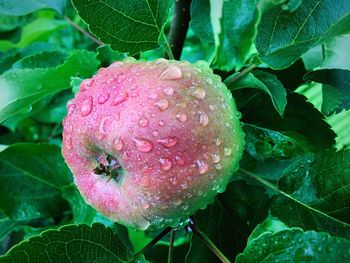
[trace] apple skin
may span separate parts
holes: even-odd
[[[151,62],[136,61],[130,57],[123,61],[115,62],[107,68],[101,68],[95,76],[82,82],[80,88],[74,99],[67,103],[68,113],[63,122],[63,155],[74,176],[75,182],[84,199],[101,213],[110,219],[135,229],[146,230],[155,230],[169,226],[175,227],[183,220],[211,202],[217,193],[224,191],[233,173],[238,169],[244,146],[244,135],[234,101],[230,92],[222,82],[220,77],[214,74],[206,62],[200,61],[193,64],[187,62],[161,59]]]

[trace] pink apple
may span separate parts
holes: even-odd
[[[68,102],[68,114],[64,121],[63,144],[63,155],[74,175],[76,184],[85,200],[103,214],[112,220],[137,229],[157,229],[169,226],[174,226],[211,202],[216,194],[224,191],[241,158],[244,145],[244,137],[238,117],[234,100],[219,76],[215,75],[205,62],[190,63],[160,59],[153,62],[136,61],[129,58],[121,62],[116,62],[107,68],[101,68],[95,76],[82,82],[80,89],[73,100]]]

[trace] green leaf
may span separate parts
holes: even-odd
[[[210,11],[210,0],[192,0],[191,5],[191,17],[190,26],[193,31],[200,39],[201,41],[213,43],[214,42],[213,31],[212,24],[211,26]]]
[[[336,69],[322,69],[320,70],[316,70],[308,73],[303,77],[309,81],[313,81],[328,85],[323,85],[323,101],[322,108],[326,107],[326,110],[323,109],[322,112],[328,114],[334,110],[350,109],[350,70]],[[336,90],[331,87],[327,86],[330,85],[336,88]],[[330,108],[332,110],[327,110]]]
[[[69,88],[70,78],[78,74],[83,77],[91,76],[96,70],[99,63],[96,58],[96,54],[88,51],[81,50],[77,51],[73,51],[65,63],[55,68],[41,69],[21,69],[9,71],[0,76],[0,92],[4,95],[0,97],[0,123],[22,110],[29,107],[34,103],[46,96],[57,92],[64,89]]]
[[[288,159],[298,154],[300,154],[306,151],[305,147],[301,142],[297,140],[287,136],[282,133],[248,124],[245,124],[243,127],[245,134],[246,147],[246,151],[252,156],[258,160],[263,160],[268,158],[281,159]]]
[[[97,55],[97,59],[100,60],[101,64],[104,65],[108,66],[113,62],[122,60],[128,56],[124,53],[117,52],[112,50],[109,45],[102,45],[104,46],[100,46],[96,49]]]
[[[325,59],[321,66],[321,68],[326,68],[330,69],[335,68],[339,69],[350,70],[350,54],[349,50],[350,34],[345,35],[339,36],[326,42],[324,46]]]
[[[301,55],[314,46],[330,39],[336,36],[350,32],[350,2],[341,0],[312,0],[308,1],[304,1],[295,12],[283,11],[279,7],[275,7],[265,13],[262,17],[257,38],[256,45],[263,63],[264,62],[274,69],[286,68],[299,58]]]
[[[323,262],[327,263],[340,262],[346,262],[350,261],[350,241],[339,237],[334,237],[326,233],[320,233],[313,231],[309,231],[303,232],[303,230],[299,228],[292,228],[290,229],[282,230],[275,233],[268,232],[255,239],[251,240],[243,252],[237,257],[235,262],[253,263],[258,262],[264,263],[273,262]]]
[[[346,111],[347,110],[344,110],[339,113],[335,114],[334,114],[326,118],[326,120],[331,126],[337,135],[336,139],[336,143],[335,145],[337,150],[341,150],[342,149],[346,150],[350,150],[350,135],[349,137],[350,131],[350,110]]]
[[[223,194],[220,194],[214,203],[210,205],[204,210],[199,210],[194,217],[195,222],[199,229],[206,234],[223,253],[230,259],[234,259],[237,254],[242,251],[245,245],[244,241],[247,239],[253,228],[267,216],[267,211],[268,197],[263,187],[249,184],[242,180],[231,182]],[[216,262],[217,258],[198,238],[194,236],[192,242],[187,262]]]
[[[307,102],[305,97],[296,93],[292,93],[288,94],[287,99],[288,103],[284,112],[283,118],[278,114],[271,104],[267,96],[257,96],[256,92],[251,99],[245,99],[239,94],[233,94],[238,104],[242,99],[245,104],[238,109],[242,114],[242,121],[256,126],[280,132],[298,141],[303,142],[308,149],[316,151],[334,147],[336,134],[331,129],[331,127],[325,122],[325,118],[311,103]]]
[[[123,263],[132,261],[132,255],[123,244],[117,235],[110,229],[101,224],[96,223],[91,226],[83,225],[70,225],[64,226],[56,230],[52,230],[44,231],[40,236],[36,236],[22,242],[15,246],[4,256],[0,258],[0,262],[8,263],[35,262],[82,262],[91,263],[95,262],[112,263]]]
[[[272,216],[276,216],[289,226],[298,226],[308,230],[311,229],[321,231],[326,231],[339,236],[350,238],[350,151],[342,151],[338,152],[330,151],[326,151],[318,154],[312,153],[297,157],[294,161],[284,172],[283,176],[278,181],[278,194],[270,207]],[[270,185],[264,184],[270,187]]]
[[[23,48],[34,42],[45,41],[49,38],[52,33],[61,29],[69,25],[66,21],[61,20],[57,20],[45,18],[39,18],[28,24],[23,27],[20,40],[16,44],[8,40],[0,40],[0,51],[5,52],[12,48]]]
[[[283,116],[284,110],[287,103],[286,95],[287,95],[286,91],[284,88],[282,83],[272,74],[267,72],[255,70],[253,73],[249,73],[245,76],[237,80],[234,80],[238,73],[235,74],[226,79],[225,82],[230,90],[237,90],[245,88],[252,88],[261,90],[267,93],[270,97],[275,108],[281,116]]]
[[[169,0],[135,0],[131,5],[129,0],[107,1],[92,0],[88,2],[84,0],[72,0],[72,1],[80,16],[89,26],[90,31],[98,37],[104,44],[110,44],[112,49],[121,52],[125,52],[131,55],[137,54],[143,51],[157,48],[159,39],[163,32],[163,28],[169,14],[169,10],[173,1]]]
[[[14,220],[10,219],[6,217],[4,218],[0,218],[0,243],[6,235],[12,231],[17,224],[18,223]]]
[[[26,220],[48,216],[60,215],[67,208],[67,204],[61,197],[61,193],[60,188],[71,183],[71,174],[63,159],[60,148],[56,146],[42,143],[42,144],[21,143],[12,145],[0,153],[0,185],[2,186],[0,190],[0,208],[8,217],[18,220]]]
[[[14,1],[10,0],[1,0],[0,3],[0,14],[10,15],[17,16],[22,16],[33,12],[41,9],[45,9],[48,8],[53,9],[60,13],[62,13],[66,5],[66,0],[18,0]]]
[[[13,30],[20,26],[22,24],[22,20],[20,17],[9,15],[1,15],[0,18],[0,32],[4,32]],[[1,2],[0,4],[1,6]]]
[[[302,55],[302,59],[306,70],[310,71],[318,67],[322,64],[324,59],[323,50],[324,44],[320,44],[310,49]]]

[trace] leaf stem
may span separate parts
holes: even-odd
[[[179,60],[181,56],[182,51],[186,37],[189,26],[190,18],[190,12],[191,0],[176,0],[174,6],[174,11],[171,25],[169,35],[168,42],[172,51],[174,59]],[[166,59],[171,58],[168,52],[165,56]]]
[[[173,261],[174,246],[174,242],[176,231],[177,230],[172,229],[170,235],[170,239],[169,241],[170,245],[169,243],[168,258],[167,263],[172,263]]]
[[[229,263],[231,262],[219,249],[209,238],[206,234],[201,231],[195,224],[193,220],[191,220],[190,223],[189,227],[192,231],[208,248],[224,263]]]
[[[167,227],[152,240],[144,247],[138,252],[133,256],[136,257],[140,255],[140,254],[144,254],[146,251],[150,249],[160,240],[173,229],[171,227]]]
[[[251,64],[251,65],[245,68],[241,71],[234,77],[230,79],[227,82],[227,78],[224,82],[226,85],[227,86],[228,86],[234,82],[240,79],[249,73],[258,66],[255,64]]]
[[[66,16],[63,16],[64,19],[76,29],[82,33],[90,39],[100,46],[104,45],[103,43],[86,31],[77,24],[70,19]]]

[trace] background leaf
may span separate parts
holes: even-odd
[[[66,0],[18,0],[14,1],[8,0],[1,0],[0,3],[0,13],[3,14],[7,15],[20,16],[25,15],[40,9],[49,8],[53,9],[60,13],[62,13],[64,8],[66,5]]]

